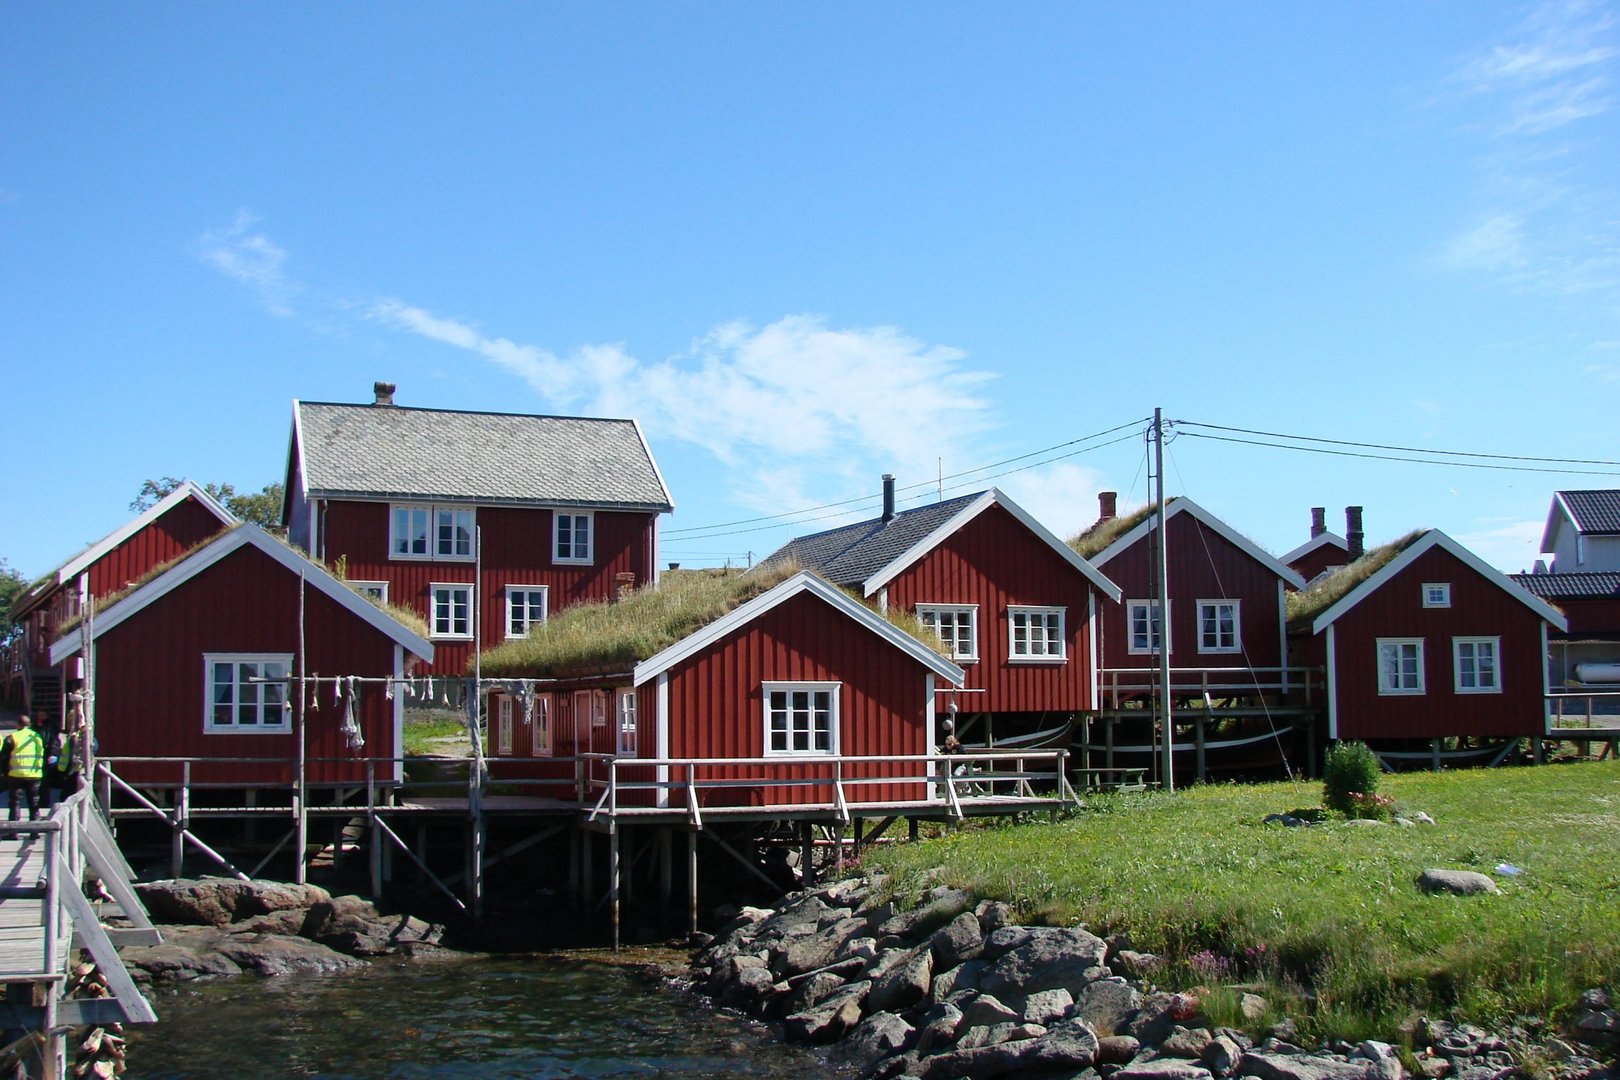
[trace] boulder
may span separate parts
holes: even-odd
[[[936,1004],[922,1017],[916,1049],[921,1056],[935,1053],[954,1044],[963,1020],[963,1011],[950,1004]]]
[[[1018,1040],[962,1050],[955,1050],[932,1057],[920,1063],[920,1080],[987,1080],[994,1077],[1025,1074],[1028,1070],[1024,1068],[1025,1059],[1038,1044],[1040,1040]]]
[[[1054,1022],[1037,1040],[1024,1062],[1033,1070],[1070,1071],[1090,1068],[1099,1060],[1100,1042],[1093,1030],[1081,1020],[1072,1017]]]
[[[988,935],[1001,928],[1013,925],[1015,921],[1012,906],[1000,901],[986,900],[981,902],[974,908],[974,914],[978,920],[983,934]]]
[[[891,966],[883,976],[873,981],[868,1007],[874,1011],[892,1011],[903,1010],[927,999],[931,989],[933,970],[932,951],[925,945],[909,952],[903,959]]]
[[[310,906],[299,930],[300,935],[352,956],[379,956],[402,951],[411,946],[436,945],[442,939],[444,927],[403,914],[383,914],[371,902],[356,896],[342,896]]]
[[[1082,929],[1038,928],[1027,941],[1004,954],[982,975],[981,986],[986,992],[1011,998],[1062,987],[1076,997],[1087,984],[1105,976],[1108,970],[1103,966],[1107,948],[1101,939]]]
[[[1159,1044],[1158,1052],[1160,1056],[1196,1060],[1201,1060],[1213,1037],[1209,1030],[1201,1028],[1189,1028],[1179,1025],[1172,1027],[1170,1034]]]
[[[1123,1065],[1134,1059],[1142,1048],[1139,1041],[1130,1035],[1109,1035],[1098,1038],[1097,1064]]]
[[[969,990],[977,990],[979,978],[988,965],[983,960],[971,960],[935,976],[931,988],[931,999],[936,1002],[944,1002]]]
[[[1022,1020],[1021,1014],[990,994],[982,994],[964,1009],[961,1027],[965,1029],[992,1027],[1001,1024],[1015,1024]]]
[[[860,936],[867,928],[866,920],[846,916],[838,919],[814,933],[799,935],[784,939],[772,948],[772,968],[781,977],[788,978],[829,966],[839,958],[848,942]]]
[[[759,957],[749,954],[738,954],[727,957],[714,965],[705,986],[705,992],[711,997],[722,999],[726,996],[729,988],[740,980],[741,971],[746,968],[765,970],[766,965]]]
[[[1158,1058],[1149,1060],[1136,1060],[1114,1073],[1113,1080],[1213,1080],[1212,1073],[1201,1065],[1180,1058]]]
[[[217,946],[218,952],[238,965],[241,969],[265,976],[280,976],[294,974],[332,974],[365,966],[364,962],[303,938],[287,935],[243,933],[227,935]]]
[[[873,984],[863,980],[848,985],[811,1008],[788,1015],[784,1021],[785,1033],[790,1041],[817,1043],[829,1043],[837,1041],[861,1021],[862,1007]]]
[[[750,1013],[759,1013],[775,993],[775,980],[769,969],[761,963],[756,966],[741,967],[736,969],[734,978],[725,985],[718,999],[722,1004]]]
[[[1223,1032],[1216,1035],[1205,1048],[1201,1057],[1202,1062],[1218,1080],[1230,1076],[1236,1072],[1240,1066],[1245,1052],[1238,1042],[1229,1035]]]
[[[929,941],[936,969],[947,970],[976,957],[983,951],[984,939],[978,918],[971,912],[963,912],[934,933]]]
[[[1029,995],[1025,1002],[1022,1018],[1027,1022],[1044,1025],[1048,1025],[1054,1021],[1066,1017],[1074,1006],[1073,996],[1065,989],[1059,988]]]
[[[908,1021],[893,1013],[879,1010],[858,1024],[845,1039],[844,1050],[858,1060],[870,1062],[905,1052],[915,1040],[916,1030]]]
[[[1416,880],[1417,887],[1424,892],[1432,894],[1473,895],[1497,893],[1498,889],[1494,881],[1486,875],[1476,872],[1431,868],[1423,871]]]
[[[1123,949],[1115,953],[1110,960],[1111,969],[1122,976],[1143,977],[1163,966],[1163,958],[1157,954],[1127,949]]]
[[[805,977],[795,985],[784,1002],[783,1007],[788,1014],[804,1011],[823,1001],[845,985],[845,980],[835,973],[822,972]]]
[[[1263,1053],[1250,1053],[1244,1056],[1239,1070],[1240,1075],[1257,1077],[1261,1080],[1367,1080],[1376,1074],[1368,1061],[1346,1061],[1314,1055],[1283,1055]]]
[[[1122,978],[1110,977],[1088,983],[1074,998],[1073,1014],[1085,1020],[1090,1027],[1101,1035],[1112,1035],[1120,1031],[1142,1006],[1141,994]]]
[[[316,886],[264,881],[242,881],[226,878],[196,878],[137,883],[134,887],[155,922],[194,925],[226,926],[237,920],[292,909],[302,909],[331,898],[327,891]]]
[[[909,938],[928,933],[952,920],[959,914],[968,910],[973,902],[971,896],[962,890],[940,887],[930,890],[928,902],[912,910],[895,915],[877,927],[878,936],[894,936]]]
[[[242,967],[216,951],[217,942],[225,935],[213,929],[170,927],[165,930],[163,943],[152,946],[127,947],[119,950],[120,957],[137,980],[158,982],[187,981],[199,978],[234,976],[242,974]]]

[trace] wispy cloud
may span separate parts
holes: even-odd
[[[1505,574],[1529,571],[1538,557],[1544,521],[1528,520],[1486,527],[1455,537],[1459,542]]]
[[[240,210],[229,226],[206,231],[195,241],[194,250],[200,260],[220,273],[253,289],[267,308],[279,317],[295,314],[290,304],[300,288],[283,273],[283,266],[287,259],[287,252],[257,228],[258,219],[248,211]]]
[[[1541,4],[1494,45],[1461,63],[1448,80],[1457,106],[1468,112],[1467,129],[1481,134],[1479,186],[1469,197],[1478,207],[1443,247],[1436,261],[1441,268],[1489,275],[1513,289],[1567,295],[1620,290],[1620,210],[1607,169],[1612,168],[1593,125],[1615,112],[1620,60],[1616,18],[1607,4],[1565,0]]]

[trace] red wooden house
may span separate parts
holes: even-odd
[[[431,673],[463,677],[475,652],[526,633],[551,613],[582,601],[606,599],[655,579],[657,515],[673,509],[665,484],[635,421],[452,411],[395,406],[392,385],[379,382],[373,405],[295,402],[282,517],[290,540],[330,566],[341,562],[349,581],[427,618],[436,651]]]
[[[960,686],[964,672],[942,654],[816,575],[801,571],[619,672],[532,680],[505,678],[490,697],[492,776],[556,779],[537,793],[571,799],[576,763],[502,762],[512,756],[564,757],[587,752],[615,755],[618,763],[592,762],[586,801],[594,804],[614,771],[616,807],[685,808],[689,797],[701,810],[771,806],[832,806],[837,781],[844,781],[842,798],[854,804],[930,799],[926,763],[893,759],[931,754],[942,738],[934,692],[939,685]],[[636,759],[654,761],[642,769],[625,763]],[[659,588],[680,589],[678,576]]]
[[[1620,489],[1555,491],[1541,543],[1541,552],[1552,556],[1551,567],[1538,559],[1534,573],[1515,575],[1515,580],[1531,592],[1558,606],[1568,616],[1568,632],[1552,634],[1550,664],[1552,681],[1561,686],[1607,693],[1620,688]],[[1613,698],[1603,703],[1612,709]]]
[[[1281,561],[1309,582],[1323,574],[1352,562],[1362,554],[1361,507],[1347,507],[1350,538],[1328,531],[1325,522],[1325,508],[1315,506],[1312,510],[1312,521],[1309,540],[1281,556]]]
[[[896,513],[892,477],[885,477],[883,514],[877,518],[793,540],[766,559],[765,565],[792,563],[854,590],[883,609],[912,612],[937,633],[950,655],[966,672],[961,691],[951,695],[963,741],[981,741],[975,721],[1001,717],[1067,719],[1097,706],[1096,627],[1106,601],[1119,601],[1119,588],[997,488]]]
[[[1302,588],[1305,582],[1299,574],[1189,498],[1171,498],[1165,511],[1167,542],[1168,645],[1174,693],[1203,695],[1206,690],[1218,697],[1288,691],[1292,683],[1284,606],[1287,587]],[[1113,494],[1104,492],[1099,522],[1072,542],[1122,588],[1124,603],[1104,610],[1099,634],[1103,692],[1110,705],[1152,685],[1160,663],[1161,623],[1153,562],[1154,508],[1146,506],[1123,519],[1113,518]]]
[[[79,616],[82,599],[99,600],[128,587],[155,567],[171,560],[236,523],[236,518],[203,489],[187,481],[124,524],[35,582],[18,600],[12,612],[23,628],[17,647],[17,671],[22,681],[22,707],[49,723],[62,716],[63,679],[49,658],[50,646],[64,626]]]
[[[1333,739],[1386,740],[1529,737],[1544,732],[1548,630],[1568,628],[1563,615],[1440,531],[1431,528],[1369,553],[1359,562],[1319,580],[1300,598],[1295,617],[1300,649],[1326,668],[1328,736]]]
[[[400,782],[404,693],[393,689],[416,659],[432,660],[433,645],[298,551],[251,524],[242,524],[202,545],[93,615],[95,727],[99,755],[126,781],[148,787],[177,787],[185,775],[181,762],[126,762],[119,758],[191,758],[190,782],[198,786],[286,787],[293,783],[301,734],[310,785],[364,785],[368,779]],[[84,648],[82,621],[51,645],[51,663],[66,663]],[[227,758],[268,759],[232,763]]]

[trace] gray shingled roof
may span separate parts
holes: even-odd
[[[1570,573],[1518,574],[1510,575],[1514,581],[1533,594],[1549,601],[1572,599],[1620,599],[1620,572],[1574,572]]]
[[[1577,530],[1586,535],[1620,533],[1620,490],[1606,489],[1591,490],[1571,490],[1559,492],[1573,517]]]
[[[766,566],[790,559],[836,584],[844,586],[858,585],[906,552],[984,493],[973,494],[901,512],[886,523],[880,517],[792,540],[763,560]]]
[[[306,486],[311,494],[339,497],[437,498],[507,503],[535,503],[670,510],[672,502],[636,424],[629,420],[465,412],[388,406],[295,402],[295,423]]]

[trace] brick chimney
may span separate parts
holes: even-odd
[[[1310,538],[1314,539],[1326,533],[1325,516],[1325,507],[1312,507],[1311,512],[1311,519]]]
[[[883,507],[882,516],[883,522],[889,522],[896,516],[895,499],[895,477],[891,474],[884,474],[882,478]]]
[[[1363,506],[1349,506],[1345,509],[1346,519],[1346,537],[1349,559],[1353,561],[1364,555]]]
[[[379,381],[374,383],[374,406],[394,406],[393,398],[396,388],[394,383]]]
[[[1111,520],[1117,516],[1117,492],[1111,491],[1102,491],[1098,493],[1099,509],[1099,522]]]
[[[615,600],[623,600],[634,592],[635,586],[635,573],[628,571],[621,571],[616,573],[614,577],[615,585]]]

